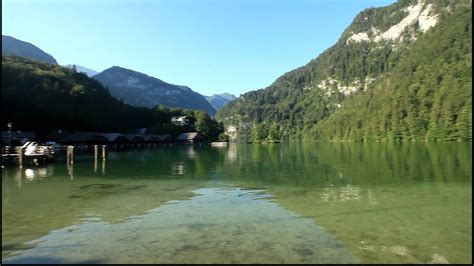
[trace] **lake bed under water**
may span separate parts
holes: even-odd
[[[74,165],[68,166],[63,162],[38,167],[2,168],[2,263],[472,263],[472,147],[470,143],[297,143],[262,145],[233,144],[228,147],[172,147],[109,153],[107,160],[96,163],[88,156],[78,156]]]

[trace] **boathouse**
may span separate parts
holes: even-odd
[[[145,142],[146,147],[158,146],[157,145],[159,144],[160,140],[158,136],[159,135],[148,134],[144,134],[146,135],[142,135]]]
[[[177,143],[182,144],[193,144],[202,142],[203,139],[201,135],[197,132],[189,132],[187,133],[183,133],[179,135],[176,139]]]
[[[70,135],[71,133],[68,131],[59,130],[55,130],[43,138],[44,141],[49,142],[56,142],[61,139],[65,137]]]
[[[8,132],[2,132],[2,146],[20,146],[29,141],[36,140],[36,135],[32,132],[23,132],[19,131],[13,132],[6,131]]]
[[[158,135],[160,142],[160,143],[164,144],[168,144],[174,141],[173,140],[173,139],[171,135],[167,134],[161,134],[159,135]]]
[[[125,134],[125,136],[127,139],[129,144],[136,146],[141,147],[141,146],[145,141],[145,140],[142,135],[133,133],[129,133]]]
[[[95,132],[76,132],[78,133],[73,133],[65,137],[58,140],[58,142],[62,144],[87,145],[107,144],[108,140],[103,134]]]
[[[108,144],[112,147],[117,148],[124,148],[126,143],[128,142],[128,141],[127,137],[123,134],[119,133],[101,133],[100,135],[104,136],[107,140]]]

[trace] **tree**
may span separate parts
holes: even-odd
[[[259,143],[265,141],[268,135],[268,132],[265,124],[258,124],[254,127],[252,136],[253,142]]]
[[[229,135],[228,135],[223,132],[219,134],[218,139],[219,141],[224,142],[229,142],[230,138]]]
[[[276,124],[272,124],[274,125],[271,125],[268,131],[268,135],[267,140],[271,142],[279,142],[280,140],[280,127]]]
[[[216,121],[211,118],[208,114],[208,113],[201,111],[196,111],[195,114],[196,121],[195,122],[195,127],[197,132],[201,134],[204,138],[205,139],[210,141],[218,139],[219,134],[223,131],[223,127]]]

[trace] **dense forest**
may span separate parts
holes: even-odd
[[[237,141],[248,141],[281,139],[286,140],[352,140],[437,139],[441,140],[472,139],[472,133],[467,129],[472,113],[471,102],[472,62],[470,49],[472,45],[471,1],[443,1],[431,0],[425,1],[403,0],[386,7],[367,9],[360,13],[342,35],[338,42],[306,65],[283,75],[267,88],[246,93],[219,111],[216,117],[227,125],[237,128]],[[382,32],[393,32],[393,27],[407,22],[415,14],[420,19],[405,27],[399,35],[386,37]],[[436,25],[428,29],[419,21],[423,16],[437,21]],[[270,128],[279,127],[277,134],[269,135]]]
[[[32,131],[42,136],[59,129],[71,131],[124,132],[130,132],[138,128],[148,128],[154,133],[158,134],[167,133],[175,136],[181,132],[197,131],[203,134],[205,138],[212,140],[217,139],[219,134],[223,132],[223,126],[210,117],[206,112],[160,106],[150,108],[130,106],[114,98],[98,81],[88,77],[83,73],[77,73],[72,69],[13,56],[2,56],[2,129],[4,131],[7,123],[13,123],[15,130]],[[172,116],[188,115],[193,123],[189,126],[178,126],[171,123]]]
[[[402,55],[399,63],[379,84],[365,93],[357,95],[344,102],[345,106],[317,125],[311,135],[324,140],[377,140],[392,139],[415,140],[435,139],[442,140],[472,140],[472,132],[472,11],[469,7],[461,10],[431,31],[420,37],[418,41]]]

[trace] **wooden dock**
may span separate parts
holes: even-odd
[[[26,142],[23,146],[13,147],[6,146],[2,148],[2,165],[7,164],[16,164],[20,167],[23,167],[23,165],[35,165],[44,164],[54,159],[54,148],[51,146],[40,146],[33,142]]]

